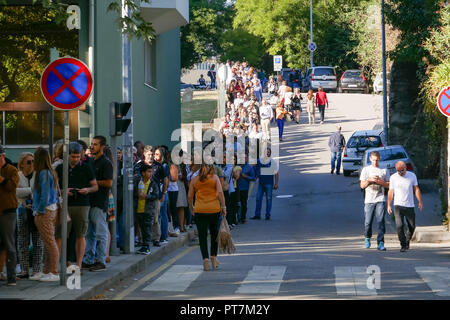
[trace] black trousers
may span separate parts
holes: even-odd
[[[170,219],[170,221],[172,221],[173,228],[180,228],[180,225],[178,211],[176,204],[177,204],[178,192],[179,191],[169,191],[168,194],[169,203],[168,204],[168,215]]]
[[[394,206],[394,214],[397,232],[401,247],[405,247],[409,242],[415,230],[415,212],[413,207]],[[404,229],[404,218],[406,218],[407,228],[406,235]]]
[[[229,196],[229,204],[226,204],[227,208],[227,214],[226,218],[229,225],[233,224],[237,224],[237,217],[238,207],[239,195],[237,191],[230,193]]]
[[[325,105],[318,105],[319,110],[321,117],[321,121],[324,121],[325,111]]]
[[[7,276],[8,282],[13,282],[16,278],[16,271],[15,273],[17,259],[16,244],[16,239],[15,232],[16,234],[17,215],[15,211],[10,213],[3,213],[0,217],[0,235],[1,249],[6,249],[6,258]]]
[[[208,235],[208,228],[210,233],[210,248],[211,256],[217,256],[218,248],[217,238],[218,234],[219,227],[218,222],[220,213],[195,213],[195,220],[197,227],[199,239],[200,247],[203,259],[209,258],[207,239]]]
[[[241,222],[245,221],[246,219],[247,208],[248,198],[248,190],[240,190],[240,194],[241,212]]]
[[[137,216],[139,225],[141,232],[142,239],[141,241],[143,245],[149,247],[152,241],[152,228],[154,221],[154,214],[152,214],[148,212],[143,212],[145,213],[137,213]]]

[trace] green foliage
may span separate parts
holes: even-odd
[[[130,12],[129,16],[122,17],[122,13],[121,0],[117,0],[110,3],[107,9],[108,12],[116,12],[117,16],[116,21],[119,27],[123,34],[127,35],[129,39],[136,37],[140,39],[145,39],[151,42],[155,37],[155,31],[153,27],[151,22],[147,22],[142,16],[140,9],[140,2],[147,3],[151,2],[151,0],[142,0],[138,1],[134,0],[125,0],[124,5],[129,8]]]
[[[231,28],[233,14],[233,7],[228,5],[226,0],[190,0],[190,23],[185,26],[181,27],[181,68],[190,68],[195,64],[213,56],[219,56],[223,52],[222,45],[222,35]]]
[[[263,58],[266,51],[261,38],[253,35],[241,28],[227,30],[223,35],[221,40],[223,52],[220,59],[224,63],[228,58],[232,61],[247,61],[251,65],[258,68],[262,68]]]
[[[385,4],[385,11],[387,19],[393,27],[401,32],[401,38],[399,43],[395,49],[391,52],[391,56],[395,61],[418,62],[428,55],[427,49],[423,46],[423,40],[429,38],[431,29],[435,28],[438,24],[438,19],[439,1],[435,0],[391,0]]]
[[[62,29],[55,23],[58,12],[46,9],[41,6],[1,6],[0,11],[0,63],[0,102],[30,101],[41,101],[40,82],[41,73],[50,60],[50,48],[57,48],[61,55],[78,56],[78,31],[70,31]]]
[[[233,26],[242,28],[254,35],[263,39],[263,43],[267,48],[269,55],[282,54],[287,67],[303,68],[305,59],[309,62],[309,52],[306,45],[310,42],[310,0],[272,0],[268,1],[258,0],[237,0],[235,4],[236,14]],[[318,0],[313,2],[313,22],[314,30],[313,39],[319,48],[314,52],[314,65],[331,65],[336,67],[339,73],[351,68],[359,68],[357,50],[354,49],[362,42],[362,29],[359,23],[361,19],[360,11],[368,5],[369,0]]]

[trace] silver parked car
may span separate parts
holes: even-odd
[[[415,167],[412,160],[402,145],[392,145],[379,148],[372,148],[365,151],[363,157],[363,164],[358,172],[362,171],[363,167],[372,165],[369,158],[372,151],[378,151],[380,154],[380,158],[379,167],[382,169],[388,169],[390,176],[396,172],[395,165],[399,160],[405,162],[408,171],[411,171],[415,173]]]
[[[335,92],[337,91],[337,83],[336,72],[334,68],[330,66],[317,66],[309,69],[306,77],[307,79],[305,84],[308,86],[308,89],[313,89],[315,92],[321,86],[324,91],[328,91]]]
[[[342,165],[344,176],[349,176],[353,172],[359,170],[362,164],[363,155],[366,150],[370,148],[377,148],[383,146],[384,138],[383,132],[382,128],[377,130],[363,130],[354,132],[350,138],[349,138],[345,148],[342,160]]]

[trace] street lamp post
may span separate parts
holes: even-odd
[[[385,36],[385,32],[384,9],[384,0],[381,0],[381,16],[382,38],[382,57],[383,79],[383,129],[386,141],[386,145],[387,144],[389,140],[388,129],[388,121],[387,98],[387,92],[386,69],[386,59]]]

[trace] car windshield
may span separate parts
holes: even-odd
[[[397,160],[406,159],[407,157],[405,150],[402,148],[394,148],[390,149],[386,149],[377,151],[380,153],[380,162]],[[370,156],[371,152],[369,152],[367,158],[367,164],[370,164]]]
[[[357,71],[347,71],[345,74],[344,78],[353,78],[362,79],[362,75],[361,72]]]
[[[334,72],[333,69],[329,68],[316,68],[314,71],[314,76],[334,76]]]
[[[351,136],[349,140],[347,146],[347,148],[376,148],[381,146],[381,140],[380,136]]]

